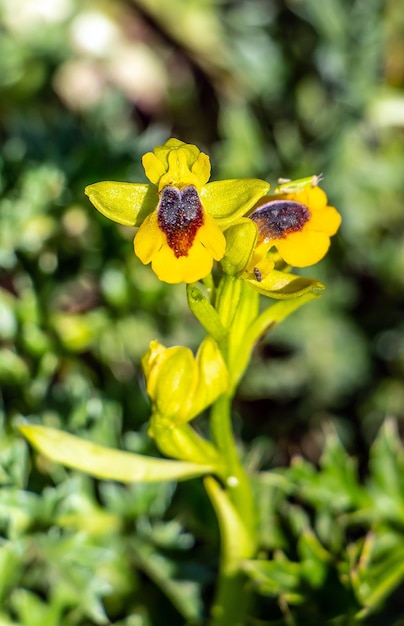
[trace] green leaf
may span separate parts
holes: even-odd
[[[201,324],[212,337],[218,342],[222,341],[226,334],[226,330],[223,325],[217,312],[203,293],[196,285],[192,284],[187,285],[187,298],[190,309]]]
[[[223,544],[222,553],[225,557],[223,568],[227,575],[237,572],[239,569],[241,559],[249,559],[255,552],[255,543],[239,514],[230,499],[227,493],[213,477],[207,477],[204,481],[205,487],[213,505],[218,521]]]
[[[301,563],[289,561],[283,553],[277,552],[273,560],[249,560],[244,562],[243,569],[252,581],[261,595],[272,596],[287,595],[288,602],[293,603],[300,603],[303,597],[298,593],[301,582]]]
[[[104,181],[93,184],[86,187],[85,192],[88,197],[97,210],[110,219],[121,224],[129,226],[138,226],[143,222],[147,215],[157,207],[159,199],[156,188],[152,185],[121,182]]]
[[[312,290],[297,298],[290,298],[277,302],[266,309],[253,323],[250,327],[244,339],[247,345],[252,346],[266,333],[276,324],[280,322],[297,309],[304,304],[320,296]]]
[[[214,472],[211,465],[199,465],[192,463],[151,458],[136,454],[112,449],[102,446],[55,429],[42,426],[22,425],[20,431],[37,450],[53,461],[84,472],[100,479],[124,482],[150,482],[174,480],[185,480]]]
[[[12,598],[21,626],[59,626],[61,618],[61,607],[54,601],[50,603],[45,602],[30,590],[20,588],[15,590]],[[106,623],[105,619],[98,623]]]
[[[131,545],[134,550],[136,564],[160,589],[172,603],[183,617],[188,620],[200,620],[202,612],[202,605],[200,593],[200,586],[195,582],[191,580],[182,580],[176,579],[179,567],[177,563],[156,551],[154,547],[144,541],[141,542],[134,539]]]
[[[348,455],[337,434],[330,426],[326,437],[324,450],[320,460],[320,471],[316,470],[312,464],[300,457],[295,457],[291,466],[286,472],[288,479],[294,483],[296,489],[312,505],[321,512],[325,508],[333,514],[353,510],[368,500],[359,480],[356,460]]]
[[[16,352],[8,348],[0,348],[0,383],[14,384],[19,385],[24,385],[30,380],[30,373],[29,368],[23,358],[19,356]]]
[[[233,503],[228,492],[212,477],[204,478],[204,484],[218,520],[221,538],[221,560],[220,575],[215,600],[211,609],[212,625],[219,626],[242,626],[246,623],[245,618],[250,602],[250,591],[246,584],[246,577],[241,568],[244,560],[251,558],[255,555],[256,549],[255,533],[252,524],[250,507],[244,504],[244,516]],[[246,497],[246,489],[242,496]]]
[[[357,617],[364,617],[371,611],[377,610],[384,602],[404,580],[404,548],[402,538],[402,533],[386,531],[385,527],[378,533],[368,533],[362,548],[358,555],[351,572],[351,579],[358,598],[365,608],[359,613]]]
[[[301,297],[302,295],[315,289],[320,290],[324,289],[324,285],[316,280],[276,270],[272,270],[261,282],[253,278],[247,278],[246,281],[260,293],[265,296],[277,299],[285,299]]]
[[[331,555],[321,544],[314,533],[310,528],[306,528],[298,539],[297,550],[302,563],[302,574],[307,581],[312,587],[316,588],[320,587],[323,583],[327,573],[328,565],[331,561]]]
[[[404,449],[401,443],[396,423],[392,418],[385,421],[370,451],[370,459],[369,463],[370,475],[368,483],[368,490],[373,503],[372,507],[378,518],[393,520],[404,524]]]

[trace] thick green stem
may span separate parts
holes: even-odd
[[[211,620],[208,626],[245,626],[245,618],[251,602],[251,591],[245,588],[246,584],[246,579],[243,573],[239,572],[232,575],[226,575],[221,572],[216,593],[216,597],[211,614]]]
[[[205,478],[205,485],[218,519],[221,537],[221,552],[219,576],[215,600],[213,606],[210,626],[243,626],[249,604],[250,594],[246,588],[246,579],[241,568],[244,559],[254,557],[257,548],[256,527],[256,515],[250,481],[240,460],[233,432],[231,416],[231,403],[236,386],[250,356],[251,346],[243,350],[243,340],[245,333],[258,313],[258,295],[239,279],[233,276],[223,276],[217,292],[216,309],[226,335],[218,339],[220,347],[227,365],[230,379],[229,391],[219,397],[212,407],[211,414],[211,433],[224,468],[224,487]]]
[[[242,626],[249,603],[249,592],[245,589],[246,581],[240,567],[242,559],[253,557],[256,549],[256,519],[250,482],[239,457],[233,433],[231,421],[231,395],[224,394],[213,404],[211,415],[211,433],[224,464],[226,475],[225,488],[221,494],[218,505],[217,492],[207,489],[218,517],[221,534],[221,553],[219,577],[215,600],[213,606],[210,626]]]
[[[222,394],[215,402],[212,407],[210,418],[210,424],[212,437],[219,451],[225,458],[226,465],[230,468],[239,465],[239,458],[233,434],[231,419],[231,404],[232,398],[227,394]]]
[[[255,535],[255,529],[256,520],[254,508],[254,502],[249,479],[240,460],[233,432],[231,420],[231,396],[223,393],[213,405],[211,413],[211,429],[212,437],[218,450],[226,471],[226,482],[225,486],[228,490],[229,496],[234,505],[240,514],[247,528]]]

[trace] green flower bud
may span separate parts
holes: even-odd
[[[148,351],[142,360],[147,386],[147,391],[151,399],[153,413],[170,420],[172,424],[178,425],[188,422],[216,400],[218,396],[225,392],[228,387],[228,373],[221,353],[216,342],[212,337],[208,336],[201,344],[195,357],[189,349],[184,347],[178,347],[166,348],[156,341],[152,342]]]
[[[226,245],[226,249],[225,254],[221,261],[221,265],[224,272],[231,275],[237,275],[245,269],[249,262],[254,250],[256,244],[258,231],[254,222],[247,218],[242,218],[239,222],[231,226],[225,231]]]

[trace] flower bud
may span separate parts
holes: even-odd
[[[188,422],[216,400],[228,387],[228,373],[221,353],[216,342],[209,335],[201,344],[195,358],[190,349],[183,347],[176,347],[166,348],[156,341],[152,342],[148,351],[141,361],[146,378],[147,390],[152,402],[153,413],[165,418],[169,418],[171,423],[177,425]]]
[[[231,275],[236,275],[243,271],[247,265],[252,255],[257,239],[257,228],[255,224],[251,219],[243,218],[237,223],[228,228],[225,232],[226,244],[226,249],[225,254],[221,261],[221,265],[224,272]]]

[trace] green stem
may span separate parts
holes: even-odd
[[[224,468],[223,487],[206,477],[204,483],[218,519],[221,538],[221,554],[219,575],[215,601],[212,609],[211,626],[244,626],[246,615],[250,602],[250,595],[242,569],[243,560],[254,557],[257,549],[257,521],[251,484],[239,457],[231,421],[231,404],[235,389],[250,357],[253,344],[244,346],[244,338],[248,329],[258,315],[259,303],[259,295],[238,277],[224,275],[219,285],[215,305],[225,336],[218,339],[221,350],[228,369],[230,382],[229,391],[218,398],[211,410],[211,434]]]
[[[208,492],[218,515],[221,534],[221,554],[219,576],[215,600],[213,606],[210,626],[243,626],[244,618],[249,605],[249,593],[245,590],[246,580],[240,568],[242,559],[254,556],[256,548],[256,518],[253,497],[250,482],[239,457],[233,433],[231,421],[231,395],[225,394],[218,398],[212,408],[211,415],[211,429],[212,435],[226,469],[225,494],[229,502],[229,506],[234,510],[240,524],[239,539],[233,535],[238,532],[236,526],[229,526],[224,515],[220,520],[220,512],[214,500],[213,494]],[[247,556],[245,550],[245,536],[248,536],[251,547]],[[239,550],[239,555],[235,554],[235,550]]]
[[[246,589],[246,579],[243,573],[239,572],[232,575],[220,575],[216,594],[216,598],[211,613],[211,620],[208,626],[245,626],[245,618],[251,602],[251,590]]]
[[[226,465],[230,468],[236,467],[239,463],[239,458],[233,434],[231,419],[231,403],[232,399],[230,395],[226,394],[222,394],[215,402],[212,407],[210,418],[210,424],[212,437],[219,451],[225,458]]]
[[[224,466],[226,474],[226,486],[231,500],[236,508],[239,512],[247,528],[255,535],[255,514],[253,497],[249,479],[240,460],[233,432],[231,418],[231,403],[232,397],[227,394],[222,394],[212,407],[210,424],[212,436]]]

